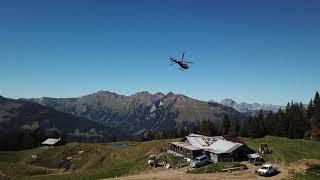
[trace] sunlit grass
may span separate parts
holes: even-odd
[[[320,142],[313,141],[300,139],[291,139],[279,137],[267,136],[263,138],[250,139],[252,138],[241,138],[241,140],[249,146],[249,147],[258,152],[258,151],[260,144],[264,143],[268,144],[269,148],[271,148],[272,152],[271,154],[267,154],[264,158],[266,161],[275,162],[285,162],[287,163],[295,161],[302,159],[320,159]]]
[[[116,177],[138,173],[148,168],[147,163],[148,153],[152,148],[165,145],[172,140],[156,140],[145,142],[119,142],[128,144],[127,148],[106,148],[107,144],[96,144],[72,143],[52,149],[45,150],[38,148],[20,151],[0,152],[0,169],[2,174],[18,179],[95,179],[112,177]],[[272,150],[272,154],[266,156],[265,159],[270,162],[292,162],[301,159],[320,159],[320,142],[311,141],[299,139],[291,139],[267,136],[268,137],[255,139],[245,138],[241,138],[249,147],[257,151],[261,143],[267,143]],[[211,164],[197,169],[194,173],[217,172],[224,168],[234,167],[240,165],[236,163],[223,163]],[[72,162],[77,170],[68,174],[62,172],[48,175],[60,169],[59,163],[70,156],[76,157]],[[181,160],[172,158],[168,154],[168,162],[175,166],[185,163]],[[37,154],[40,158],[39,160],[32,162],[31,157],[32,154]],[[81,156],[75,155],[81,150],[85,151]],[[302,175],[297,175],[297,177],[305,177]]]

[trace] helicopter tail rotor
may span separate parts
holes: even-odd
[[[171,64],[168,65],[171,65],[176,64],[175,59],[171,57],[169,57]]]

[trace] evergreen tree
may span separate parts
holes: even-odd
[[[200,123],[201,122],[197,121],[196,122],[191,124],[192,133],[200,133]]]
[[[240,125],[239,120],[236,119],[236,120],[231,121],[230,129],[229,131],[229,135],[234,136],[238,136],[240,132]]]
[[[255,117],[250,117],[248,121],[247,122],[247,135],[250,137],[255,137],[257,136],[256,133],[257,128],[256,121]]]
[[[243,121],[240,127],[240,130],[239,135],[242,137],[247,137],[248,135],[248,121],[250,121],[250,119],[246,121]]]
[[[279,136],[284,137],[288,137],[288,131],[290,123],[290,116],[289,118],[290,110],[291,106],[289,102],[286,107],[285,112],[281,114],[280,113],[278,117],[279,119],[278,127],[279,131]]]
[[[211,123],[211,125],[209,127],[209,136],[216,136],[218,134],[216,129],[213,123]]]
[[[274,113],[271,111],[270,110],[266,117],[265,122],[265,133],[270,135],[274,135],[276,134],[275,129],[276,121],[276,117],[275,113]]]
[[[310,130],[311,129],[311,125],[310,122],[312,117],[314,113],[313,106],[313,100],[311,99],[307,106],[306,113],[306,130]]]
[[[230,120],[227,114],[225,114],[222,120],[222,123],[220,129],[220,134],[223,135],[227,135],[229,133],[230,127],[231,125]]]
[[[248,136],[256,138],[263,137],[265,135],[264,124],[264,120],[262,119],[257,118],[259,117],[254,117],[250,120],[252,121],[249,121]]]
[[[207,119],[208,120],[202,120],[200,124],[200,127],[198,128],[194,128],[199,130],[197,131],[199,132],[195,132],[198,133],[209,136],[215,136],[217,133],[215,128],[213,122]]]
[[[258,137],[264,137],[266,134],[265,120],[264,115],[262,110],[260,110],[258,114],[257,121],[258,121],[257,123],[258,127],[257,134]]]
[[[209,128],[208,127],[209,125],[207,120],[202,120],[200,126],[200,133],[204,135],[208,135],[209,133]]]
[[[279,109],[275,115],[273,125],[274,126],[273,129],[273,134],[271,135],[280,136],[285,136],[283,135],[287,133],[284,133],[282,128],[285,124],[284,125],[285,118],[285,114],[279,107]]]
[[[299,105],[298,103],[295,103],[291,105],[290,110],[287,114],[289,119],[289,125],[288,134],[288,138],[303,138],[305,130],[306,130],[306,123],[304,113],[304,108],[301,102]]]
[[[320,128],[320,99],[319,94],[320,93],[316,92],[313,102],[313,114],[310,120],[311,129],[312,128]]]
[[[307,120],[310,120],[313,114],[313,107],[314,103],[313,105],[313,100],[311,99],[307,106],[306,115]]]
[[[214,123],[212,121],[208,120],[207,121],[208,135],[209,136],[213,136],[217,135],[216,128],[215,130]]]
[[[320,104],[320,99],[319,94],[320,93],[316,92],[313,103],[314,103],[314,107],[317,108],[319,108]]]
[[[306,114],[306,110],[303,104],[300,102],[300,103],[296,105],[298,105],[297,109],[298,109],[296,121],[296,127],[297,127],[296,129],[295,138],[302,138],[304,137],[307,130],[307,123]]]

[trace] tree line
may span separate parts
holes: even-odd
[[[240,122],[237,120],[233,120],[228,117],[229,116],[225,114],[222,118],[221,124],[214,124],[211,120],[207,119],[201,120],[203,121],[189,122],[184,122],[174,129],[172,129],[164,131],[147,131],[144,135],[142,141],[145,141],[157,139],[165,139],[178,138],[183,137],[191,133],[196,133],[209,136],[226,135],[228,135],[237,136],[239,131],[240,131]]]
[[[203,120],[200,122],[196,122],[184,124],[171,130],[159,132],[152,132],[148,131],[145,135],[143,140],[147,140],[167,138],[174,138],[186,136],[190,133],[197,133],[209,136],[226,135],[258,138],[263,137],[266,135],[285,137],[293,139],[302,139],[300,138],[315,140],[320,140],[320,99],[319,94],[317,91],[315,95],[310,101],[306,107],[300,102],[294,102],[288,103],[284,109],[280,109],[276,112],[271,111],[267,112],[260,110],[257,115],[251,116],[246,120],[240,122],[238,119],[231,119],[225,114],[219,124],[215,124],[209,120]]]
[[[240,136],[255,137],[262,137],[266,135],[285,137],[293,139],[302,139],[300,138],[315,140],[319,140],[320,134],[320,99],[319,94],[317,91],[315,95],[310,101],[306,108],[302,103],[294,102],[288,103],[284,109],[280,109],[276,112],[269,112],[266,116],[261,110],[257,116],[251,117],[250,116],[249,120],[244,122],[241,129],[239,133]]]

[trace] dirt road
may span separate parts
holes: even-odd
[[[272,179],[276,180],[279,179],[288,178],[289,176],[288,170],[283,167],[285,166],[277,166],[280,172],[280,173],[272,177],[267,177],[269,178],[258,176],[255,172],[260,167],[257,167],[251,164],[247,163],[242,163],[247,165],[248,169],[241,171],[237,171],[229,173],[214,173],[196,174],[186,173],[189,168],[190,170],[190,167],[183,168],[179,169],[167,169],[163,168],[149,169],[146,171],[142,173],[135,175],[126,176],[114,178],[112,179],[129,180],[157,179],[164,180],[174,179],[179,180],[190,180],[199,179],[203,180],[222,179],[262,179],[260,180],[267,179]]]
[[[258,167],[246,162],[240,162],[246,165],[248,169],[241,171],[237,171],[229,173],[214,173],[196,174],[186,173],[188,169],[191,169],[191,167],[187,167],[179,169],[165,169],[164,167],[154,168],[156,169],[151,168],[139,174],[119,177],[112,179],[129,180],[145,180],[150,179],[169,180],[173,179],[178,180],[191,180],[198,179],[202,180],[229,179],[255,179],[262,180],[266,179],[270,180],[291,179],[291,175],[289,172],[289,170],[297,172],[302,173],[307,169],[309,164],[320,164],[320,160],[309,159],[300,160],[289,164],[279,163],[272,163],[277,167],[279,171],[277,175],[270,177],[262,177],[256,174],[256,171],[260,168]]]

